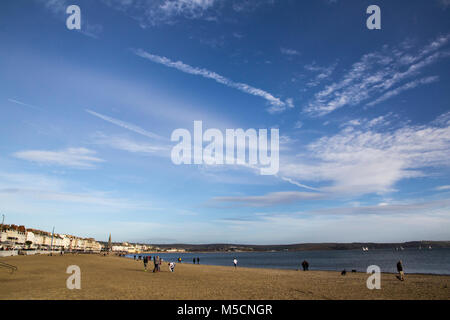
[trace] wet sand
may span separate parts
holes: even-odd
[[[307,272],[290,270],[240,268],[184,264],[176,264],[175,273],[170,273],[166,262],[159,273],[152,273],[153,263],[149,264],[149,272],[143,272],[143,262],[115,256],[85,255],[67,255],[63,256],[21,256],[0,258],[0,261],[17,266],[19,270],[12,273],[8,269],[0,268],[0,299],[161,299],[238,299],[282,299],[424,299],[450,299],[450,276],[426,275],[406,275],[406,280],[401,282],[392,274],[381,274],[381,290],[369,290],[366,286],[366,281],[369,275],[364,273],[349,273],[341,277],[340,272],[324,271],[311,271]],[[81,270],[81,290],[69,290],[66,286],[66,280],[70,275],[65,273],[69,265],[78,265]]]

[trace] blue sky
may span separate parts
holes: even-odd
[[[216,242],[265,244],[311,242],[449,240],[450,220],[450,19],[450,1],[387,1],[175,0],[103,0],[95,1],[33,0],[7,0],[0,3],[0,213],[6,214],[5,222],[60,232],[106,240],[110,232],[115,241],[212,243]],[[204,128],[280,129],[280,167],[278,175],[264,176],[248,166],[174,165],[170,158],[172,132],[179,127],[193,131],[193,121],[202,120]],[[65,9],[73,3],[81,8],[82,30],[67,30]],[[372,4],[380,5],[382,30],[368,30],[366,8]]]

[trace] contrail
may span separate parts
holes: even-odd
[[[133,53],[140,57],[165,66],[176,69],[182,72],[203,77],[209,79],[211,79],[221,84],[241,91],[248,94],[261,97],[270,103],[272,107],[267,110],[271,113],[279,112],[286,109],[286,106],[293,107],[292,102],[285,102],[275,97],[271,94],[261,89],[256,88],[244,83],[235,82],[217,73],[206,69],[194,67],[186,64],[180,61],[175,62],[165,57],[152,54],[140,49],[132,49]]]
[[[22,102],[14,99],[12,99],[8,98],[10,99],[6,99],[10,102],[24,106],[29,107],[36,110],[43,111],[43,109],[39,107],[25,103]]]
[[[101,119],[121,127],[134,132],[153,139],[163,140],[167,139],[163,137],[151,132],[147,131],[144,129],[137,126],[117,119],[97,113],[88,109],[85,111]]]
[[[319,189],[308,186],[295,181],[291,179],[286,177],[281,177],[280,175],[280,179],[282,179],[284,181],[288,182],[297,186],[303,188],[316,191],[320,191]]]

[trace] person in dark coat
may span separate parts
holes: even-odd
[[[399,279],[402,281],[404,281],[404,272],[403,267],[402,260],[399,260],[397,264],[397,269],[399,273]]]
[[[149,256],[144,256],[143,261],[144,266],[144,270],[145,272],[147,271],[148,257]]]
[[[305,260],[302,262],[303,271],[308,271],[309,267],[309,263]]]
[[[158,271],[158,267],[159,259],[157,259],[157,256],[154,256],[153,259],[154,263],[154,267],[153,272],[157,272]]]
[[[197,264],[201,263],[200,262],[200,258],[198,256],[197,258]]]

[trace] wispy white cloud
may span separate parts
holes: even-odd
[[[303,211],[283,212],[274,212],[258,213],[252,217],[248,217],[242,220],[261,220],[278,217],[285,217],[296,218],[307,215],[322,216],[362,216],[375,215],[379,216],[408,215],[426,215],[446,213],[450,206],[450,199],[426,200],[419,201],[409,199],[394,203],[380,203],[377,205],[359,205],[330,207]],[[222,202],[234,202],[256,207],[268,207],[280,204],[288,204],[294,202],[305,200],[320,200],[324,198],[324,195],[319,193],[310,195],[306,194],[304,195],[286,192],[274,193],[261,196],[249,197],[245,196],[237,197],[224,197],[224,201],[220,196],[212,200]]]
[[[450,111],[449,111],[445,113],[436,118],[433,122],[433,125],[440,126],[450,126]]]
[[[35,0],[39,3],[42,4],[45,8],[53,13],[53,14],[58,15],[64,15],[66,11],[66,9],[70,4],[68,0]]]
[[[315,116],[321,116],[348,105],[353,106],[371,99],[378,99],[377,96],[386,94],[383,99],[387,99],[406,90],[416,87],[423,84],[430,83],[438,79],[430,77],[407,84],[395,89],[395,86],[401,84],[404,80],[418,75],[422,72],[424,68],[446,57],[450,56],[450,51],[443,51],[442,48],[448,44],[450,40],[450,33],[436,38],[427,45],[418,50],[414,53],[410,53],[411,49],[404,44],[392,49],[385,45],[381,51],[365,54],[358,62],[354,63],[348,72],[343,76],[341,80],[325,87],[324,89],[316,93],[313,99],[304,109],[309,114]],[[392,92],[388,94],[388,91],[394,88]]]
[[[153,139],[164,140],[166,140],[166,138],[160,136],[154,133],[148,131],[140,127],[133,124],[116,119],[96,112],[86,109],[86,113],[87,112],[101,119],[116,125],[123,128],[134,132]]]
[[[379,116],[375,118],[371,119],[363,118],[353,119],[343,123],[339,126],[342,128],[355,127],[361,127],[364,129],[369,129],[375,127],[381,127],[389,125],[392,121],[397,119],[397,117],[392,113],[387,113],[389,114]]]
[[[87,21],[85,21],[84,25],[83,25],[81,30],[78,31],[85,35],[95,39],[98,39],[103,31],[103,26],[99,24],[92,24]]]
[[[433,83],[438,81],[440,77],[436,76],[432,76],[424,78],[423,78],[412,81],[405,84],[392,90],[388,91],[382,95],[382,96],[371,102],[367,104],[368,106],[372,106],[382,102],[392,97],[396,96],[405,91],[413,89],[421,85]]]
[[[442,185],[444,186],[439,186],[435,188],[435,190],[440,191],[450,190],[450,185]]]
[[[0,195],[14,195],[29,198],[40,201],[48,201],[58,203],[65,203],[66,205],[70,205],[70,203],[74,203],[88,205],[92,205],[104,207],[112,207],[126,209],[134,209],[143,208],[142,204],[136,203],[131,203],[122,198],[113,197],[103,193],[97,193],[93,192],[87,193],[81,193],[61,192],[38,189],[22,188],[7,188],[5,189],[0,189]],[[150,209],[150,206],[146,206],[146,209]]]
[[[273,5],[275,2],[275,0],[234,0],[232,4],[232,7],[234,11],[239,12],[250,12],[255,10],[262,6],[267,5]]]
[[[437,200],[435,201],[413,202],[401,204],[382,206],[339,207],[317,210],[309,210],[297,212],[266,212],[258,213],[244,217],[241,215],[219,220],[220,226],[228,232],[238,230],[239,234],[251,234],[252,241],[260,241],[264,244],[264,240],[269,238],[275,243],[299,242],[298,234],[301,234],[301,241],[315,242],[358,241],[364,242],[379,241],[380,237],[380,230],[383,230],[384,240],[393,242],[425,238],[433,240],[447,239],[450,225],[450,217],[448,213],[450,206],[449,200]]]
[[[144,28],[161,24],[173,24],[178,22],[182,19],[200,19],[208,21],[215,21],[217,18],[217,12],[213,9],[223,1],[217,0],[141,0],[137,1],[129,0],[102,0],[105,4],[114,9],[122,12],[139,22],[140,26]]]
[[[33,189],[37,189],[39,188],[47,190],[59,190],[65,187],[64,182],[57,178],[51,177],[45,175],[39,174],[34,174],[19,172],[0,172],[0,188],[4,189],[9,188],[23,188],[25,187]]]
[[[314,214],[339,215],[385,215],[406,214],[410,215],[415,214],[430,214],[436,211],[440,211],[450,209],[450,199],[442,199],[440,200],[434,200],[418,202],[416,201],[409,201],[405,203],[397,203],[391,204],[387,203],[383,203],[373,206],[358,206],[348,207],[326,208],[314,210],[307,213]]]
[[[441,6],[445,9],[448,9],[446,8],[450,7],[450,0],[437,0]]]
[[[293,103],[287,103],[275,97],[271,94],[261,89],[259,89],[244,83],[235,82],[210,70],[190,66],[180,61],[175,62],[165,57],[152,54],[141,49],[133,50],[133,52],[138,56],[153,62],[172,68],[176,69],[182,72],[203,77],[209,79],[213,80],[228,87],[236,89],[248,94],[260,97],[266,100],[271,106],[268,110],[271,113],[280,112],[286,109],[286,106],[289,106]]]
[[[287,100],[286,98],[286,104],[289,108],[293,108],[295,107],[294,102],[292,98],[288,98]]]
[[[295,129],[301,129],[303,126],[303,122],[299,121],[297,121],[294,126]]]
[[[292,56],[300,55],[300,51],[299,53],[298,51],[294,49],[287,48],[281,47],[283,48],[280,48],[281,53],[285,55]]]
[[[308,81],[306,85],[309,87],[315,87],[317,86],[325,80],[327,80],[331,75],[334,71],[337,65],[337,63],[333,63],[332,65],[325,67],[320,66],[318,65],[314,62],[311,63],[304,66],[305,69],[315,74],[313,78]]]
[[[127,209],[151,209],[152,207],[149,203],[141,201],[136,201],[115,195],[114,192],[108,192],[96,190],[82,191],[69,191],[70,187],[73,183],[46,175],[14,172],[0,172],[0,198],[3,204],[8,204],[9,209],[14,210],[35,212],[42,209],[48,212],[49,207],[43,203],[50,204],[55,207],[61,204],[69,206],[65,208],[72,208],[73,204],[89,206],[90,210],[108,209],[108,213],[112,209],[120,210]],[[27,205],[32,203],[32,209],[25,210],[27,206],[20,206],[24,201]]]
[[[293,159],[285,157],[280,166],[280,175],[294,179],[299,179],[308,183],[319,182],[326,185],[320,188],[321,192],[354,194],[383,193],[393,191],[396,183],[407,178],[420,177],[426,175],[425,168],[443,168],[449,166],[450,150],[450,126],[432,122],[428,125],[415,126],[411,125],[404,125],[394,130],[386,130],[382,123],[389,121],[389,117],[354,122],[353,125],[345,126],[338,134],[323,137],[307,145],[306,152]]]
[[[177,16],[182,15],[188,18],[198,18],[203,16],[206,10],[207,10],[214,6],[214,3],[218,0],[165,0],[159,7],[162,13],[168,16]]]
[[[239,206],[264,207],[274,206],[274,205],[291,203],[306,200],[315,200],[323,198],[323,194],[319,193],[306,192],[290,191],[285,192],[275,192],[260,196],[248,196],[226,197],[216,197],[211,200],[217,203],[228,203]]]
[[[12,155],[20,159],[35,162],[41,164],[50,165],[54,165],[70,167],[82,169],[93,168],[95,163],[105,162],[103,160],[94,156],[97,152],[84,148],[68,148],[68,149],[56,151],[35,150],[23,151],[17,152]]]

